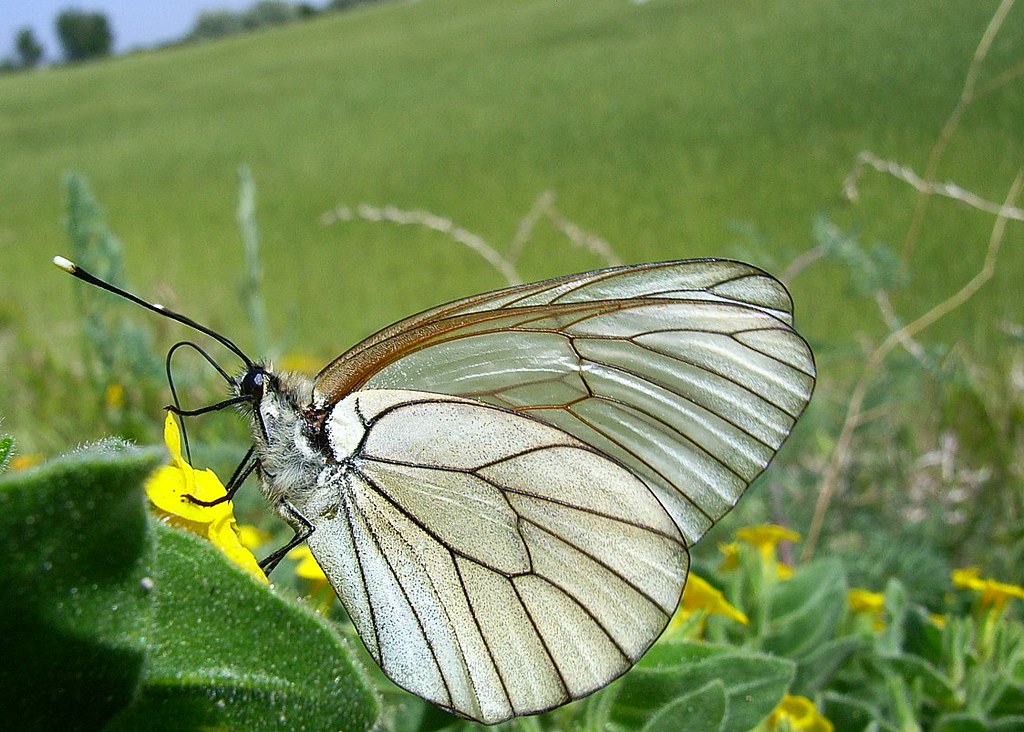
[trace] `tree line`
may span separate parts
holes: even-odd
[[[283,0],[258,0],[244,10],[234,11],[225,9],[200,12],[189,34],[167,45],[172,45],[207,40],[304,19],[323,13],[343,10],[381,0],[332,0],[320,8],[305,2],[294,3]],[[54,22],[63,62],[76,63],[110,55],[113,49],[114,35],[110,21],[104,13],[67,9],[58,13]],[[0,60],[0,70],[7,71],[30,69],[39,65],[44,59],[45,50],[31,27],[23,27],[16,31],[14,41],[14,56]]]

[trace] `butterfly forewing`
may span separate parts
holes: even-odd
[[[811,396],[815,371],[810,349],[791,327],[792,304],[784,287],[764,272],[744,263],[718,260],[692,260],[609,269],[504,289],[434,308],[381,331],[338,358],[318,375],[316,391],[328,405],[355,389],[414,389],[466,396],[529,415],[557,427],[626,465],[655,492],[690,546],[731,507],[777,451]]]

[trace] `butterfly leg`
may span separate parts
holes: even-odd
[[[255,448],[251,446],[236,468],[227,484],[225,495],[209,501],[201,500],[191,494],[185,494],[184,497],[193,503],[205,507],[214,506],[232,500],[234,495],[247,478],[259,464],[258,460],[252,459]]]
[[[312,534],[315,529],[314,525],[294,506],[289,501],[282,501],[280,505],[280,513],[290,515],[294,520],[293,525],[298,524],[293,538],[286,544],[258,563],[260,567],[268,576],[287,553],[296,546],[304,541]]]

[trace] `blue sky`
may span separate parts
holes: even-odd
[[[54,32],[55,18],[61,10],[71,7],[92,12],[98,11],[107,14],[115,36],[115,50],[122,51],[138,46],[151,45],[181,37],[190,29],[200,11],[224,8],[243,9],[251,5],[253,0],[0,0],[0,57],[13,55],[14,37],[17,30],[27,26],[32,28],[45,50],[47,61],[60,59],[60,48]],[[323,2],[312,2],[319,6]]]

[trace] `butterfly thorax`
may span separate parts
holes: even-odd
[[[285,372],[277,374],[266,371],[262,393],[253,411],[251,428],[256,457],[259,463],[261,491],[273,507],[283,500],[302,502],[302,497],[316,486],[317,478],[332,460],[325,446],[322,411],[310,406],[314,383],[306,376]]]

